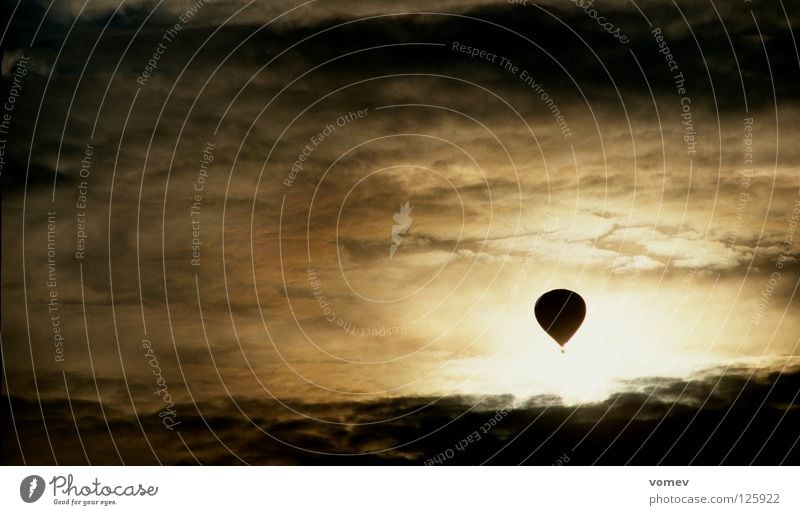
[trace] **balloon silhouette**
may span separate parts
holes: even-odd
[[[556,289],[541,295],[535,304],[534,313],[538,322],[542,327],[562,348],[575,333],[583,322],[586,312],[586,306],[582,297],[575,292],[564,289]]]

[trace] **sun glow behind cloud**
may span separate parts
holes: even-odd
[[[599,401],[642,378],[690,378],[708,369],[731,366],[756,367],[778,363],[795,352],[794,343],[780,335],[756,344],[747,334],[757,331],[760,322],[753,317],[752,299],[740,295],[737,286],[715,272],[681,268],[671,273],[647,269],[619,271],[612,268],[591,267],[576,271],[573,267],[534,258],[535,266],[516,260],[483,260],[459,286],[453,300],[428,311],[436,299],[442,299],[452,289],[459,269],[446,269],[444,275],[413,302],[406,313],[407,326],[418,342],[418,357],[433,356],[438,365],[419,369],[412,390],[427,393],[458,392],[466,394],[511,394],[520,399],[544,395],[558,396],[564,404]],[[559,346],[538,325],[532,313],[533,302],[542,293],[557,286],[578,290],[587,302],[586,320],[561,353]],[[773,314],[762,325],[796,327],[796,320]]]
[[[685,332],[674,327],[660,331],[652,329],[664,326],[661,309],[668,309],[668,303],[658,302],[655,308],[648,309],[647,302],[653,300],[641,295],[587,295],[587,316],[582,326],[562,351],[536,323],[526,299],[515,306],[506,306],[479,336],[476,345],[481,351],[465,351],[466,356],[455,356],[443,370],[441,389],[445,391],[451,389],[470,394],[511,394],[521,399],[542,395],[557,395],[565,403],[600,401],[632,379],[647,377],[686,377],[697,371],[720,364],[721,354],[712,349],[702,349],[692,345]],[[685,309],[679,316],[687,316],[690,309]],[[487,312],[485,321],[493,316]]]

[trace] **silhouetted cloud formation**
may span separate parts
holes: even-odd
[[[41,404],[58,463],[67,464],[141,464],[192,464],[415,464],[440,465],[487,464],[572,465],[603,464],[729,464],[800,464],[799,425],[800,371],[768,373],[738,369],[721,376],[711,372],[694,381],[657,378],[639,381],[632,390],[613,395],[603,402],[575,406],[563,405],[558,398],[532,398],[520,403],[510,396],[383,399],[360,403],[311,404],[293,403],[290,410],[274,401],[246,400],[232,404],[228,399],[175,406],[180,424],[170,431],[161,424],[157,413],[140,413],[138,419],[107,404],[102,411],[96,402],[47,399]],[[37,400],[3,399],[6,420],[12,420],[8,408],[13,409],[13,426],[6,425],[4,464],[23,463],[15,438],[19,438],[27,465],[53,463]]]

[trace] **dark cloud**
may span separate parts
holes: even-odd
[[[537,397],[519,403],[509,396],[382,399],[373,401],[321,404],[291,403],[292,412],[277,403],[261,400],[219,401],[175,405],[180,423],[173,432],[162,427],[157,413],[140,410],[138,418],[107,404],[102,412],[96,402],[73,399],[70,406],[65,400],[45,399],[41,407],[59,464],[85,464],[81,438],[92,464],[120,464],[113,446],[115,442],[126,464],[147,464],[159,461],[166,464],[194,463],[195,456],[203,464],[448,464],[554,464],[559,460],[571,465],[603,464],[796,465],[800,462],[798,439],[800,374],[797,370],[781,373],[733,369],[721,376],[712,371],[692,381],[663,378],[638,379],[631,389],[594,404],[565,405],[556,397]],[[53,463],[37,401],[15,397],[2,399],[7,423],[4,433],[4,464],[22,463],[17,437],[28,465]]]

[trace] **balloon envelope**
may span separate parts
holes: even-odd
[[[548,292],[539,297],[535,304],[534,311],[536,319],[542,327],[562,348],[575,333],[583,322],[586,311],[586,306],[582,297],[575,292],[564,289],[557,289]]]

